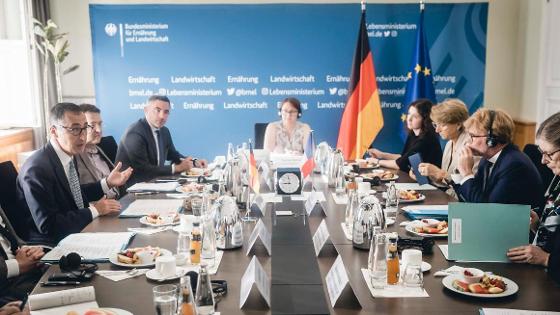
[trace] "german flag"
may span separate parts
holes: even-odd
[[[249,146],[250,146],[249,163],[249,185],[250,187],[256,195],[258,195],[260,191],[260,180],[258,170],[256,163],[256,161],[253,150],[252,144],[250,141]]]
[[[363,156],[383,126],[383,118],[375,74],[373,58],[370,48],[365,19],[365,6],[362,6],[362,10],[359,34],[352,65],[349,89],[349,96],[345,107],[340,125],[337,147],[342,151],[346,160],[354,160]]]

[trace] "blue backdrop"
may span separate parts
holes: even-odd
[[[225,153],[227,142],[240,143],[253,137],[253,123],[277,120],[277,104],[290,95],[299,98],[304,106],[302,121],[309,123],[315,131],[316,143],[326,140],[335,147],[342,110],[346,102],[349,75],[358,32],[360,13],[360,4],[265,4],[261,5],[90,5],[96,100],[105,121],[105,134],[112,134],[118,140],[127,126],[143,115],[142,106],[151,94],[166,94],[172,101],[173,109],[167,125],[171,130],[176,147],[184,154],[192,154],[208,158]],[[460,97],[470,108],[471,112],[483,104],[488,3],[466,3],[462,4],[426,4],[425,29],[430,52],[437,98]],[[398,134],[399,111],[404,100],[406,77],[411,59],[419,13],[418,4],[368,4],[367,9],[368,33],[373,54],[385,124],[374,145],[383,150],[400,152],[403,143]]]

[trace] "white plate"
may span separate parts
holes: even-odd
[[[123,267],[134,268],[138,268],[151,267],[155,265],[155,262],[144,264],[126,264],[118,261],[117,256],[117,254],[114,254],[109,260],[112,264]],[[161,256],[173,255],[172,254],[172,252],[166,249],[160,248]]]
[[[195,191],[188,192],[184,191],[182,186],[180,186],[176,188],[176,191],[186,195],[198,194],[202,194],[202,192],[193,192]]]
[[[160,227],[173,225],[177,225],[181,222],[178,221],[172,222],[171,223],[157,224],[151,223],[147,221],[147,217],[146,216],[139,218],[140,223],[149,226],[156,227]]]
[[[432,234],[416,232],[413,228],[413,226],[414,225],[410,224],[405,227],[405,230],[411,233],[419,236],[428,237],[437,237],[437,238],[442,237],[446,237],[448,236],[447,232],[446,234]]]
[[[423,261],[422,260],[421,267],[422,272],[426,272],[430,270],[431,270],[432,266],[428,263]],[[400,262],[401,274],[405,271],[401,269],[404,267],[402,266],[402,262]]]
[[[126,310],[121,309],[117,308],[111,308],[101,307],[100,309],[112,312],[116,314],[117,315],[133,315],[132,313]]]
[[[399,198],[399,203],[413,203],[422,201],[426,199],[426,196],[423,194],[419,194],[419,198],[417,199],[410,200],[402,199]]]
[[[442,284],[448,289],[454,292],[464,295],[477,297],[484,298],[498,298],[512,295],[516,293],[519,289],[518,285],[513,281],[509,279],[504,277],[499,277],[504,281],[506,285],[506,289],[504,292],[497,294],[479,294],[468,292],[463,292],[458,290],[454,288],[452,284],[454,280],[460,280],[464,279],[462,275],[457,275],[453,274],[455,275],[450,275],[446,277],[442,280]]]
[[[178,278],[186,274],[187,272],[192,270],[192,268],[190,268],[176,267],[176,273],[174,276],[168,277],[162,277],[157,270],[154,269],[150,270],[145,274],[148,279],[156,281],[162,281],[173,280]]]
[[[388,226],[393,225],[395,223],[395,219],[390,218],[386,218],[387,227]]]

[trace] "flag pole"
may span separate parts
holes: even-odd
[[[312,157],[314,160],[315,154],[315,145],[313,135],[313,130],[310,130],[310,136],[312,140]],[[312,188],[311,192],[312,194],[315,189],[315,184],[314,167],[312,171],[311,170],[311,174]]]
[[[424,0],[420,0],[419,2],[420,6],[420,10],[423,11],[424,11],[425,6],[425,2]]]
[[[361,8],[362,12],[365,12],[366,10],[366,4],[365,0],[361,0]]]

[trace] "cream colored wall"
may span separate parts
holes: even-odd
[[[510,113],[514,118],[529,121],[536,121],[536,111],[541,32],[542,12],[545,0],[489,0],[485,93],[484,104],[491,108],[501,108]],[[51,0],[52,17],[59,25],[62,31],[69,32],[70,52],[66,65],[79,64],[81,69],[66,76],[63,80],[63,96],[69,100],[92,101],[95,96],[93,80],[93,69],[90,26],[88,7],[88,3],[118,4],[163,3],[156,1],[105,0],[101,1],[71,0]],[[287,2],[324,3],[357,3],[358,1],[293,1],[288,0],[276,1],[228,1],[228,3],[262,3]],[[164,3],[224,3],[224,1],[199,1],[177,0]],[[464,2],[466,1],[439,0],[430,2]],[[369,0],[368,3],[386,3],[390,1],[375,1]],[[393,1],[401,3],[414,3],[418,1]]]

